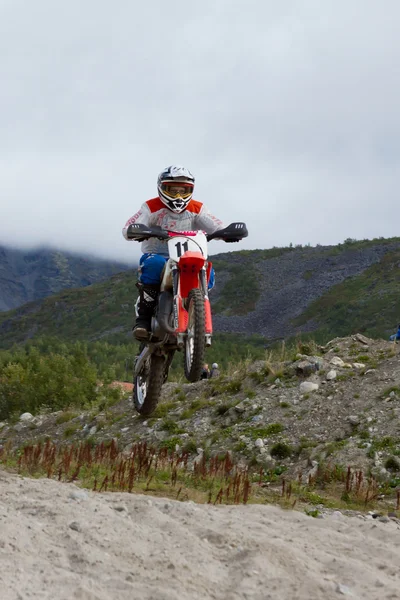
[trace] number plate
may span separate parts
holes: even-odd
[[[207,256],[207,242],[206,235],[202,232],[197,232],[195,236],[175,235],[168,240],[169,257],[175,261],[178,261],[184,253],[188,251],[201,253],[206,260]]]

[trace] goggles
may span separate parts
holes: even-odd
[[[180,198],[185,199],[189,198],[192,195],[194,187],[192,183],[178,182],[165,182],[161,184],[161,189],[164,195],[165,195],[172,199]]]

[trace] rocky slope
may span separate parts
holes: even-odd
[[[127,264],[114,261],[110,261],[47,249],[38,249],[30,251],[26,251],[0,246],[0,311],[7,311],[28,302],[44,298],[56,293],[63,289],[75,287],[82,287],[110,277],[114,274],[129,268]]]
[[[287,249],[275,257],[263,251],[217,255],[215,263],[218,275],[216,287],[212,297],[213,305],[221,309],[214,312],[215,330],[258,333],[273,339],[284,339],[300,333],[311,332],[326,328],[331,313],[333,324],[329,323],[329,333],[340,332],[346,334],[358,319],[356,327],[382,335],[397,323],[397,302],[394,308],[392,295],[399,282],[398,270],[400,245],[398,241],[387,240],[382,242],[359,242],[327,247],[323,246]],[[228,287],[233,278],[238,287],[245,272],[252,273],[256,281],[251,288],[241,287],[241,295],[253,301],[243,310],[232,310],[232,299],[236,291]],[[363,311],[363,306],[367,303],[373,289],[376,307],[375,288],[379,297],[381,313],[387,315],[386,320],[375,314],[374,305]],[[341,315],[334,318],[332,310],[344,300]],[[325,311],[310,310],[318,301],[325,304]],[[347,287],[354,285],[353,294],[346,295]],[[396,277],[391,286],[386,285],[389,277]],[[231,298],[223,298],[228,288]],[[384,261],[389,262],[385,269]],[[240,264],[243,270],[238,271]]]
[[[395,489],[400,483],[400,363],[399,346],[388,342],[368,339],[359,334],[350,337],[334,339],[324,347],[299,347],[302,352],[252,364],[242,364],[236,372],[193,384],[181,383],[164,384],[161,402],[151,418],[144,419],[135,413],[130,397],[112,406],[99,407],[83,413],[71,410],[67,415],[45,413],[0,425],[0,443],[17,447],[30,441],[49,438],[60,443],[90,439],[94,442],[115,439],[120,447],[129,449],[133,442],[145,441],[152,445],[188,452],[194,461],[196,457],[216,455],[230,451],[237,461],[275,476],[283,473],[288,477],[305,481],[316,474],[321,465],[337,465],[342,469],[358,469]]]

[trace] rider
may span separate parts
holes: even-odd
[[[195,179],[189,170],[182,166],[169,166],[159,174],[157,184],[158,196],[143,203],[139,211],[128,220],[123,229],[123,234],[126,239],[128,226],[134,223],[139,223],[149,226],[160,226],[166,230],[185,231],[201,230],[207,233],[212,233],[224,227],[222,221],[215,217],[202,202],[192,199]],[[151,330],[151,319],[157,303],[157,299],[160,289],[162,272],[168,257],[167,241],[151,238],[142,243],[142,255],[139,265],[139,301],[136,322],[132,332],[137,340],[146,340]],[[213,286],[213,272],[210,277],[209,288]]]
[[[390,341],[396,341],[396,342],[400,340],[400,323],[398,326],[398,329],[396,333],[390,336]]]

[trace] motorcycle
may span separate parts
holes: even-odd
[[[208,259],[207,243],[215,238],[229,243],[238,242],[248,235],[245,223],[237,222],[211,234],[200,231],[174,231],[163,229],[159,226],[148,226],[141,224],[131,224],[127,231],[128,239],[139,241],[151,238],[156,238],[167,241],[169,257],[164,268],[156,310],[152,318],[149,340],[141,343],[138,355],[135,360],[133,398],[136,410],[142,415],[149,416],[157,406],[163,384],[167,379],[169,369],[176,351],[183,351],[185,377],[190,383],[200,380],[204,362],[205,350],[211,345],[212,333],[212,319],[208,288],[212,264]]]

